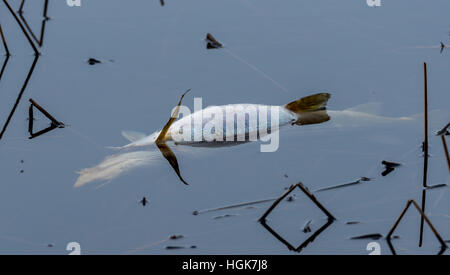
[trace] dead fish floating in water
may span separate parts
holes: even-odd
[[[362,127],[391,124],[397,122],[417,122],[420,115],[416,115],[409,117],[384,117],[376,114],[377,104],[365,104],[339,111],[328,110],[326,106],[331,95],[327,93],[319,93],[304,97],[284,105],[240,104],[233,104],[200,108],[192,113],[184,105],[182,109],[181,103],[188,90],[181,97],[170,118],[162,130],[157,131],[149,135],[132,131],[123,131],[122,135],[131,142],[122,147],[109,147],[119,151],[105,158],[100,164],[91,168],[87,168],[80,171],[74,187],[79,187],[96,180],[111,180],[123,173],[135,168],[150,164],[159,159],[160,153],[167,160],[181,181],[186,184],[188,183],[182,178],[177,159],[169,145],[213,148],[238,145],[254,141],[262,141],[260,152],[273,152],[278,149],[279,141],[279,128],[291,125],[296,125],[300,126],[318,124],[330,121],[327,125],[334,127],[349,126]],[[448,110],[438,110],[433,117],[448,117]],[[154,151],[155,145],[160,152]],[[183,118],[177,118],[181,113]]]
[[[102,163],[95,167],[82,170],[74,187],[78,187],[95,180],[114,178],[127,169],[149,163],[155,155],[147,151],[131,152],[129,151],[156,145],[162,154],[168,161],[182,182],[187,184],[181,175],[177,159],[167,143],[172,142],[176,145],[199,147],[222,147],[242,144],[247,142],[256,141],[270,142],[266,144],[261,144],[261,152],[272,152],[277,150],[279,140],[278,131],[280,127],[291,125],[306,125],[322,123],[330,119],[327,113],[326,106],[327,102],[330,97],[330,93],[320,93],[301,98],[282,106],[253,104],[234,104],[208,107],[190,114],[183,114],[182,118],[177,120],[180,113],[182,99],[189,90],[182,95],[169,120],[162,129],[148,136],[137,132],[126,131],[121,134],[132,143],[119,147],[114,148],[124,152],[106,158]]]

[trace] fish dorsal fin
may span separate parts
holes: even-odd
[[[382,111],[382,106],[381,102],[371,102],[362,104],[346,109],[346,110],[350,111],[357,112],[365,113],[375,115],[380,115]]]
[[[147,136],[143,133],[138,132],[134,131],[122,131],[122,136],[131,142],[134,142],[143,138]]]

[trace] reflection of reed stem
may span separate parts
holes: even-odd
[[[6,41],[4,34],[2,30],[1,25],[0,26],[0,34],[4,47],[6,52],[6,56],[10,56],[10,54]]]
[[[42,107],[36,102],[32,99],[30,97],[29,102],[34,106],[41,112],[49,119],[55,124],[57,125],[61,124],[62,126],[62,123],[57,120],[49,113]]]
[[[424,134],[423,151],[424,155],[423,176],[423,187],[426,188],[427,186],[427,182],[428,160],[428,101],[427,78],[427,65],[424,61]],[[422,247],[423,241],[424,218],[424,216],[421,216],[420,231],[419,247]],[[421,211],[424,212],[426,205],[426,192],[424,188],[422,198],[422,206]]]
[[[2,129],[0,133],[0,140],[3,136],[3,135],[5,132],[20,101],[23,94],[33,73],[39,57],[40,56],[36,55],[32,64],[29,71],[24,83],[21,89],[14,105]]]
[[[44,3],[43,15],[44,19],[42,20],[40,36],[39,40],[28,23],[20,9],[18,13],[20,18],[23,22],[24,26],[31,35],[34,40],[35,40],[39,47],[42,47],[44,38],[46,23],[47,20],[49,20],[49,17],[47,17],[48,4],[48,0],[46,0]],[[22,5],[25,1],[23,0]]]
[[[424,162],[423,184],[423,187],[427,187],[427,181],[428,159],[428,101],[427,80],[427,65],[428,64],[424,63],[424,140],[423,144]]]
[[[391,238],[393,233],[399,224],[405,214],[409,208],[411,204],[415,207],[421,216],[428,225],[433,233],[440,243],[441,245],[441,249],[439,253],[440,254],[441,254],[446,250],[447,246],[445,242],[440,235],[426,215],[420,208],[417,203],[413,200],[409,200],[406,205],[402,212],[390,230],[387,236],[386,235],[386,239],[393,254],[396,254],[395,250],[394,250],[391,242]]]
[[[445,135],[441,135],[441,138],[444,149],[444,151],[446,158],[448,166],[449,172],[450,170],[450,157],[448,151],[447,145],[446,142]]]
[[[35,53],[35,55],[39,55],[40,54],[38,50],[34,44],[28,33],[26,32],[25,28],[7,1],[8,0],[3,0],[4,3],[10,12],[13,16],[20,27],[22,31],[26,37],[28,41],[32,47]]]

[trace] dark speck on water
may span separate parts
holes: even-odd
[[[166,246],[167,251],[168,250],[183,249],[186,247],[182,246]]]
[[[401,164],[399,163],[391,162],[383,160],[381,164],[385,166],[385,170],[384,170],[381,175],[384,176],[388,175],[390,173],[395,170],[395,168],[400,166]]]
[[[369,234],[363,235],[352,237],[351,238],[352,240],[367,239],[377,240],[383,237],[381,234],[377,233],[373,234]]]
[[[206,37],[207,45],[207,49],[215,49],[222,48],[223,46],[220,42],[215,39],[210,33],[207,33]]]
[[[88,62],[89,66],[90,65],[100,64],[102,62],[94,58],[89,58],[87,62]]]
[[[172,235],[168,238],[171,240],[176,240],[180,239],[184,237],[183,235]]]
[[[288,199],[287,197],[286,201],[291,202],[293,202],[295,200],[294,196],[288,196]]]
[[[141,201],[140,202],[143,206],[147,206],[145,205],[148,204],[148,199],[147,201],[146,197],[143,197]]]

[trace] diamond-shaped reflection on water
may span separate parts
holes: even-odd
[[[263,215],[259,220],[262,226],[268,231],[277,239],[282,243],[287,246],[289,250],[300,252],[304,248],[310,243],[314,241],[319,234],[320,234],[328,227],[333,223],[335,219],[330,213],[310,192],[302,183],[298,183],[291,186],[283,195],[279,197]],[[315,206],[325,214],[327,218],[327,222],[315,231],[304,241],[300,245],[296,246],[293,245],[279,234],[278,232],[268,225],[266,219],[269,215],[279,204],[282,201],[292,192],[297,187],[313,202]]]

